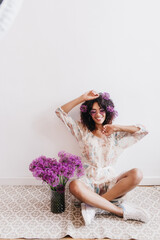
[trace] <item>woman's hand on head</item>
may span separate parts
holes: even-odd
[[[95,99],[99,97],[99,93],[95,92],[97,91],[92,90],[88,92],[87,92],[82,95],[85,102],[86,101],[87,101]]]
[[[102,133],[106,135],[107,136],[108,136],[114,133],[114,131],[115,133],[117,129],[115,125],[109,124],[107,124],[103,126]]]

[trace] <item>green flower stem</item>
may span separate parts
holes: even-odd
[[[61,176],[59,176],[59,181],[61,185]]]

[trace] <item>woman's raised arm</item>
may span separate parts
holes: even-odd
[[[97,92],[96,92],[92,90],[90,91],[85,93],[79,97],[67,103],[62,106],[61,107],[63,111],[67,113],[73,109],[73,108],[79,104],[80,104],[85,101],[94,99],[100,96],[99,95]]]
[[[98,97],[99,95],[99,94],[93,91],[90,91],[73,100],[67,103],[59,108],[57,108],[55,112],[56,114],[62,121],[67,127],[68,129],[72,134],[72,135],[76,137],[77,141],[80,141],[82,138],[84,129],[83,131],[83,128],[82,123],[78,121],[75,121],[72,117],[68,115],[68,112],[77,105],[85,101],[93,99]]]

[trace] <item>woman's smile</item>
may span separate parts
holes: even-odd
[[[103,116],[101,117],[97,117],[95,118],[99,121],[101,121],[102,118],[103,120]]]
[[[94,120],[94,122],[98,124],[102,124],[105,120],[106,116],[106,113],[104,109],[99,106],[97,102],[95,102],[92,107],[92,110],[90,112],[91,115],[93,120]]]

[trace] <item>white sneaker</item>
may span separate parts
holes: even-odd
[[[95,216],[96,210],[96,208],[84,203],[81,203],[81,211],[85,224],[86,225],[92,224],[91,223]]]
[[[149,215],[145,210],[140,208],[141,207],[136,207],[132,206],[129,204],[125,202],[124,202],[120,205],[118,206],[122,208],[123,208],[123,216],[124,220],[130,220],[128,219],[140,221],[145,223],[149,221]]]

